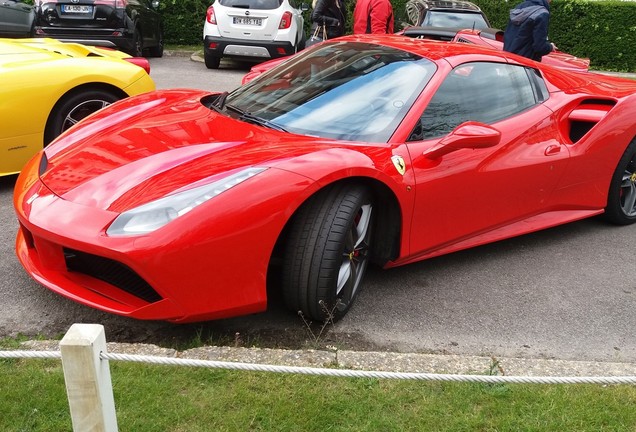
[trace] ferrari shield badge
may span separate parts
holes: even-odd
[[[393,155],[391,159],[396,169],[400,175],[404,175],[405,171],[406,171],[406,167],[404,159],[401,156],[397,155]]]

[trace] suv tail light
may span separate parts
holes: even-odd
[[[217,24],[215,15],[214,11],[213,6],[210,6],[207,10],[206,19],[208,23],[216,25]]]
[[[280,21],[278,29],[286,29],[290,27],[291,25],[292,17],[292,13],[289,11],[285,11]]]

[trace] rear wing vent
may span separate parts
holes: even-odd
[[[603,100],[584,100],[570,112],[568,118],[570,132],[569,137],[572,143],[576,143],[596,125],[600,120],[604,118],[607,114],[615,105],[615,101]]]

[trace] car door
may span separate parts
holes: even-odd
[[[10,36],[8,37],[19,36],[26,37],[32,35],[34,15],[33,7],[21,1],[13,0],[2,0],[0,3],[0,36]]]
[[[545,84],[533,69],[511,64],[491,62],[473,62],[457,66],[448,74],[426,107],[408,142],[416,183],[416,200],[411,229],[411,254],[426,254],[495,230],[544,212],[550,195],[555,188],[568,162],[568,148],[556,139],[559,135],[553,112],[541,103],[549,96]],[[453,151],[434,153],[456,127],[467,121],[474,121],[489,125],[501,134],[498,144],[485,148],[465,148]]]

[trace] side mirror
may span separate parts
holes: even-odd
[[[501,132],[493,127],[479,122],[470,121],[463,123],[458,126],[448,135],[439,142],[437,146],[424,152],[424,156],[430,159],[434,159],[449,153],[462,149],[476,149],[492,147],[498,145],[501,139]]]

